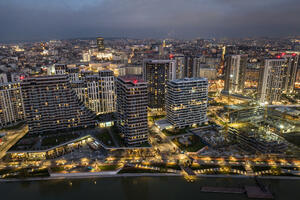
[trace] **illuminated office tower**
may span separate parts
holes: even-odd
[[[171,81],[169,81],[167,85],[166,104],[167,119],[174,127],[181,128],[198,124],[199,125],[207,121],[206,112],[207,112],[208,90],[208,82],[206,78],[185,78],[183,79],[178,79]]]
[[[258,84],[258,98],[261,103],[263,103],[268,102],[270,105],[271,103],[280,101],[282,92],[283,92],[284,81],[286,77],[286,69],[287,67],[286,60],[282,58],[277,58],[279,59],[265,59],[264,62],[264,66],[261,67],[259,83]]]
[[[24,108],[22,94],[22,93],[19,81],[15,83],[9,83],[1,84],[0,82],[0,128],[15,124],[17,122],[23,121],[25,116],[24,112]]]
[[[148,105],[150,109],[164,110],[165,102],[165,86],[168,80],[174,80],[176,77],[176,61],[174,60],[144,60],[143,65],[143,72],[144,80],[147,81],[148,85]]]
[[[51,76],[43,76],[31,77],[24,80],[21,85],[22,89],[25,112],[30,134],[43,134],[51,132],[65,131],[80,128],[94,127],[96,122],[94,113],[85,107],[82,102],[80,102],[75,93],[71,88],[71,87],[68,75],[55,75]]]
[[[97,38],[97,43],[98,51],[102,51],[105,50],[104,42],[104,38],[100,37]]]
[[[123,135],[124,133],[126,144],[130,146],[134,146],[148,141],[148,132],[147,109],[147,83],[143,80],[136,77],[122,76],[124,77],[118,77],[116,81],[117,107],[117,125]]]

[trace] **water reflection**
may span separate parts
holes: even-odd
[[[122,190],[124,193],[125,199],[130,200],[134,199],[138,199],[149,200],[149,193],[148,178],[144,177],[143,178],[135,179],[126,177],[121,179]]]
[[[0,188],[1,200],[18,200],[22,199],[39,200],[73,200],[102,199],[135,200],[170,199],[174,200],[191,199],[211,199],[234,200],[247,199],[246,195],[242,194],[228,194],[206,193],[201,192],[201,187],[206,186],[235,187],[242,187],[245,185],[251,185],[255,184],[254,179],[246,178],[199,178],[193,183],[186,182],[183,177],[129,177],[125,178],[108,178],[67,180],[47,181],[25,182],[16,182],[4,183],[0,182]],[[261,180],[263,184],[268,185],[270,189],[275,195],[275,199],[286,199],[291,200],[296,199],[300,199],[299,186],[300,188],[300,180]]]

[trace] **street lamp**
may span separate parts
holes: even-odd
[[[284,127],[284,125],[280,124],[279,127],[281,129],[285,128]]]
[[[280,124],[279,126],[280,130],[280,134],[282,134],[283,133],[284,125]]]

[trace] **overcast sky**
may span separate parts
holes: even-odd
[[[93,37],[99,35],[106,37],[115,37],[158,38],[173,37],[177,38],[212,37],[278,36],[296,35],[300,35],[300,0],[0,0],[0,41],[17,40],[31,40],[58,39],[82,37]]]

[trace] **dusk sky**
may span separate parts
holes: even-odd
[[[100,35],[106,37],[162,38],[169,37],[181,38],[208,37],[234,37],[257,36],[283,36],[300,34],[300,0],[0,0],[0,41],[19,40],[33,40],[75,38],[76,37],[94,37]]]

